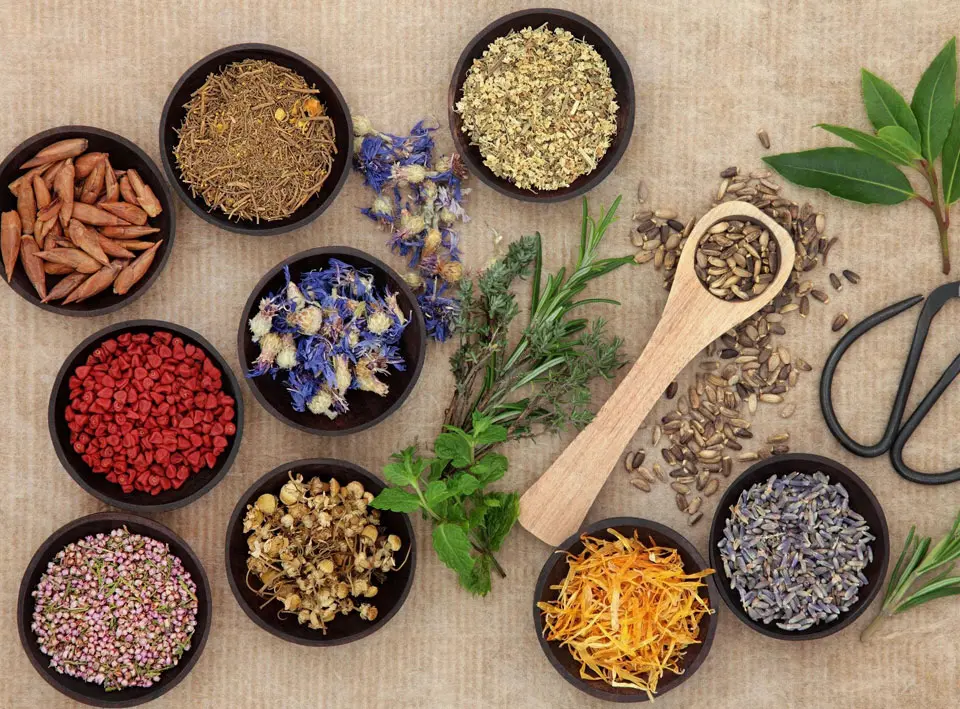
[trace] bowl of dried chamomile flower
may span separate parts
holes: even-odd
[[[213,52],[189,68],[171,90],[160,119],[160,154],[167,177],[187,206],[205,221],[228,231],[257,236],[282,234],[309,224],[331,204],[348,177],[353,138],[350,112],[341,92],[327,74],[303,57],[282,48],[264,44],[238,44]]]
[[[599,27],[573,12],[550,9],[534,9],[511,13],[486,26],[464,49],[456,65],[448,92],[448,115],[456,151],[462,155],[471,172],[501,194],[525,201],[556,202],[579,196],[599,184],[612,171],[628,147],[635,119],[635,94],[631,70],[621,51]]]
[[[364,638],[381,628],[399,611],[411,589],[416,565],[416,541],[408,514],[374,509],[368,503],[385,488],[381,480],[362,468],[346,461],[330,459],[309,459],[286,463],[265,474],[243,494],[228,522],[225,551],[227,575],[233,594],[247,616],[260,627],[285,640],[307,646],[339,645]]]

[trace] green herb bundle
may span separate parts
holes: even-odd
[[[502,478],[508,469],[508,458],[494,451],[505,442],[585,425],[591,420],[589,383],[597,377],[609,379],[623,363],[620,355],[621,339],[605,336],[603,320],[589,321],[571,314],[589,303],[618,303],[610,299],[580,297],[589,283],[632,261],[632,256],[600,259],[597,251],[621,201],[619,197],[595,222],[584,199],[578,259],[569,273],[565,267],[544,278],[541,235],[522,237],[510,245],[505,256],[461,288],[462,312],[456,329],[461,341],[450,362],[456,383],[442,432],[434,439],[432,455],[421,455],[415,445],[395,454],[383,473],[390,486],[373,500],[374,507],[408,513],[419,510],[433,522],[433,545],[440,560],[457,573],[462,586],[474,594],[485,595],[491,589],[491,570],[506,575],[494,557],[515,523],[519,512],[519,495],[514,492],[489,491],[488,486]],[[516,337],[515,321],[521,311],[512,288],[517,280],[531,277],[531,296],[528,320]]]
[[[834,124],[817,124],[822,128],[853,144],[855,148],[831,147],[766,157],[764,161],[790,181],[803,186],[822,189],[838,197],[862,203],[893,205],[915,198],[933,212],[939,232],[943,273],[950,273],[949,240],[950,206],[960,198],[960,106],[955,106],[957,69],[956,39],[952,38],[922,75],[909,105],[894,87],[865,69],[861,71],[862,94],[868,118],[876,130],[874,134]],[[928,185],[929,197],[916,193],[902,168],[916,172]],[[935,161],[942,155],[939,177]]]
[[[888,583],[881,611],[861,635],[861,640],[865,641],[885,619],[930,601],[953,595],[960,595],[960,576],[951,575],[955,564],[960,557],[960,513],[958,513],[950,532],[931,548],[932,538],[915,536],[916,527],[911,527],[901,553]]]

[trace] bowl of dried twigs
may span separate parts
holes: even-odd
[[[238,44],[215,51],[191,66],[175,84],[163,108],[159,130],[161,160],[168,179],[188,207],[203,220],[228,231],[257,236],[282,234],[309,224],[331,204],[348,177],[353,141],[352,122],[347,104],[334,82],[312,62],[288,50],[265,44]],[[228,135],[229,141],[215,140]]]
[[[10,287],[23,298],[45,310],[70,316],[95,316],[113,312],[142,296],[158,278],[172,252],[176,223],[174,196],[155,163],[137,146],[121,136],[95,127],[70,125],[53,128],[34,135],[15,147],[0,166],[0,181],[9,188],[0,190],[0,210],[3,214],[3,254]]]
[[[584,17],[565,10],[539,8],[516,12],[502,17],[485,27],[468,43],[457,61],[448,91],[448,117],[456,150],[464,159],[473,174],[497,192],[516,199],[537,202],[559,202],[579,196],[595,187],[607,177],[625,153],[633,130],[636,106],[634,86],[631,70],[624,56],[610,38],[598,27]],[[512,180],[497,174],[492,170],[479,146],[466,131],[464,118],[457,105],[464,97],[464,85],[471,70],[492,43],[510,34],[529,28],[536,29],[545,25],[550,30],[561,29],[570,32],[575,40],[581,40],[592,47],[607,65],[617,105],[614,121],[615,131],[606,150],[589,171],[578,176],[565,186],[549,189],[522,188]],[[537,146],[527,158],[536,162],[548,150],[548,145]],[[564,105],[575,113],[577,102],[571,95]],[[504,141],[497,138],[497,144],[503,145]]]
[[[338,503],[343,500],[365,509],[363,502],[384,490],[383,481],[354,463],[332,459],[307,459],[286,463],[265,474],[242,494],[228,522],[225,549],[226,574],[234,596],[246,615],[259,627],[289,642],[310,646],[333,646],[365,638],[380,629],[400,610],[412,587],[416,564],[416,540],[408,514],[379,510],[379,521],[373,525],[378,542],[364,547],[358,540],[371,531],[369,520],[362,522],[363,532],[344,530],[343,526],[355,522],[356,511],[340,516]],[[282,536],[272,532],[270,539],[303,549],[302,545],[288,540],[306,535],[328,548],[312,557],[283,563],[283,571],[273,576],[269,588],[264,582],[265,576],[250,570],[251,550],[257,548],[258,532],[270,531],[262,513],[265,509],[276,516],[289,509],[281,518]],[[307,586],[292,586],[291,574],[311,563],[320,568],[310,580],[332,581],[331,592],[337,597],[335,617],[324,617],[321,607],[325,598],[333,600],[322,587],[310,592]],[[365,558],[375,559],[369,552],[382,541],[393,541],[395,568],[384,572],[374,565],[372,571],[358,565],[359,548],[364,548]],[[290,481],[299,476],[309,497],[286,497],[296,486]],[[351,535],[342,553],[334,549],[336,538]],[[337,579],[351,580],[352,589],[343,584],[341,593],[336,591]],[[244,522],[261,522],[255,530]],[[274,553],[267,547],[262,547],[265,556]],[[356,586],[362,577],[364,593]],[[355,498],[360,489],[366,497]]]

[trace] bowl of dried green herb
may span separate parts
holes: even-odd
[[[399,610],[411,590],[416,566],[416,542],[409,514],[378,510],[367,504],[386,487],[380,479],[356,464],[336,459],[307,459],[286,463],[265,474],[242,494],[228,522],[225,547],[226,574],[234,596],[246,615],[259,627],[289,642],[315,647],[338,645],[365,638],[383,627]]]
[[[159,132],[161,160],[168,179],[189,208],[208,223],[236,233],[261,236],[281,234],[304,226],[319,216],[331,204],[347,179],[352,148],[352,124],[349,109],[336,84],[321,70],[302,56],[281,48],[264,44],[238,44],[218,50],[195,63],[175,84],[163,108]]]
[[[630,141],[635,115],[635,95],[631,70],[621,51],[599,27],[577,14],[562,10],[540,8],[510,13],[487,26],[468,43],[456,65],[448,92],[448,116],[456,149],[476,176],[501,194],[527,201],[552,202],[567,200],[587,192],[606,178],[622,157]]]
[[[708,539],[710,564],[716,569],[719,595],[739,619],[762,635],[785,640],[813,640],[833,634],[852,624],[881,592],[889,560],[889,532],[881,505],[865,482],[847,467],[827,457],[805,454],[780,455],[756,463],[731,483],[718,503]]]

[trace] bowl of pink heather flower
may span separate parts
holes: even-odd
[[[21,583],[18,606],[18,626],[21,642],[34,667],[49,684],[75,701],[102,707],[130,707],[156,699],[179,683],[198,661],[208,636],[212,606],[210,584],[201,563],[188,545],[168,528],[149,519],[121,512],[106,512],[80,518],[59,529],[43,543],[30,562]]]

